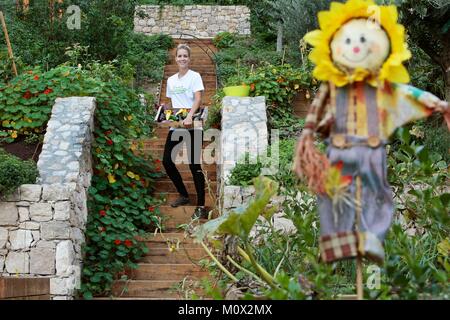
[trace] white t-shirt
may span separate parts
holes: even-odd
[[[179,78],[177,73],[168,78],[167,83],[166,97],[170,98],[172,103],[172,108],[192,108],[194,101],[194,94],[195,92],[204,90],[202,79],[199,73],[189,70],[183,77]]]

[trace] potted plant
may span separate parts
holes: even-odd
[[[242,76],[240,72],[239,61],[238,62],[237,71],[237,75],[233,76],[232,76],[227,80],[226,85],[223,89],[225,96],[231,96],[244,97],[249,96],[250,91],[250,87],[245,83],[246,77]]]

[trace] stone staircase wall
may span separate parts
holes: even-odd
[[[140,33],[148,34],[148,35],[161,33],[176,36],[183,34],[190,35],[200,38],[213,38],[220,32],[224,31],[246,35],[250,35],[250,10],[245,6],[215,6],[201,5],[169,6],[144,5],[136,7],[136,12],[134,20],[134,31]],[[146,17],[139,16],[138,12],[144,12]]]
[[[89,188],[92,175],[91,160],[91,147],[95,106],[95,98],[87,97],[70,97],[56,100],[47,129],[42,152],[39,159],[38,166],[40,177],[37,184],[23,185],[8,199],[0,203],[0,277],[50,277],[50,293],[53,299],[71,299],[79,283],[82,259],[81,246],[84,242],[84,232],[87,219],[87,189]]]
[[[268,139],[267,118],[265,100],[265,96],[253,97],[235,97],[225,96],[222,102],[222,120],[221,125],[222,129],[220,145],[220,158],[218,166],[218,172],[220,179],[223,198],[223,212],[240,206],[247,202],[254,195],[254,191],[253,187],[245,188],[229,185],[228,179],[232,170],[242,158],[247,151],[251,154],[256,164],[256,155],[265,155],[268,145]]]

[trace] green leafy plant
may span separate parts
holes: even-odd
[[[234,34],[229,32],[220,32],[213,38],[213,42],[215,46],[219,49],[222,49],[231,47],[235,43],[236,39]]]
[[[244,156],[236,165],[231,171],[228,184],[232,185],[241,186],[248,186],[252,184],[252,180],[257,177],[261,174],[261,169],[263,165],[259,157],[255,159],[251,159],[248,151]]]
[[[38,172],[37,168],[36,163],[31,160],[24,161],[6,152],[0,148],[0,199],[3,199],[15,191],[16,191],[19,186],[23,184],[34,184],[38,176]]]

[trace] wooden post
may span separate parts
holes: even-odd
[[[363,264],[362,257],[359,252],[358,248],[357,256],[356,261],[356,282],[357,300],[364,300],[363,285]],[[362,208],[361,203],[361,177],[357,175],[356,180],[356,231],[360,233],[361,213]]]
[[[13,70],[15,76],[19,75],[18,74],[14,59],[11,44],[10,42],[8,33],[4,16],[2,11],[0,11],[0,19],[5,37],[7,45],[8,51],[9,56],[12,62],[12,66]]]

